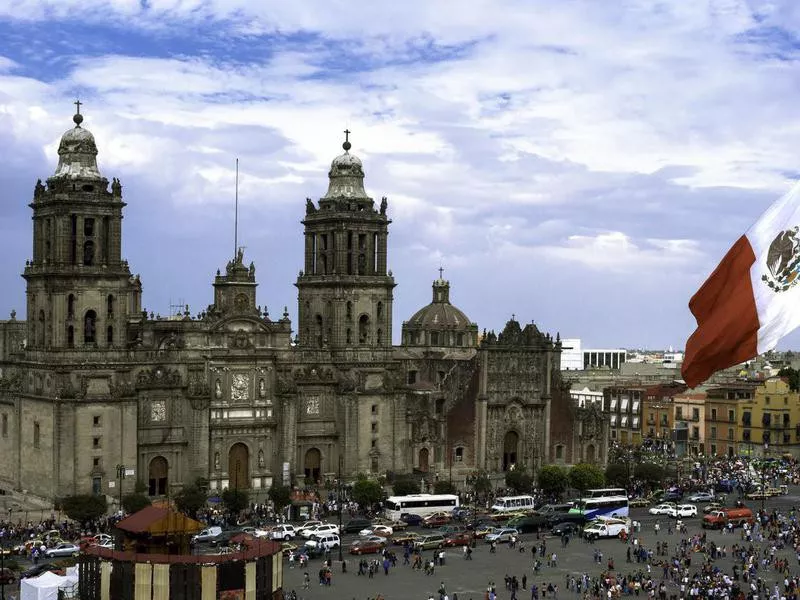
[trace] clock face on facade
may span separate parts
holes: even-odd
[[[231,391],[231,399],[234,401],[245,401],[249,399],[249,388],[250,378],[248,374],[239,373],[232,376]]]
[[[166,420],[166,404],[164,400],[155,400],[151,402],[151,413],[150,417],[151,421],[156,422],[162,422]]]

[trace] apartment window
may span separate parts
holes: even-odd
[[[2,418],[2,435],[3,437],[7,437],[8,433],[8,415],[5,413],[3,413]]]
[[[617,407],[617,400],[616,398],[612,398],[610,402],[610,409],[611,411],[615,411]]]
[[[711,455],[714,456],[717,454],[717,446],[712,444],[711,447]]]
[[[617,415],[611,415],[610,418],[610,424],[612,427],[616,427],[617,423]]]
[[[462,447],[456,447],[454,456],[455,458],[455,462],[463,462],[464,452],[464,448]]]
[[[373,433],[377,433],[378,429],[378,424],[377,422],[373,422],[372,424],[371,422],[371,430]]]
[[[407,378],[407,382],[410,386],[411,385],[415,384],[417,381],[417,372],[416,370],[412,370],[408,372]]]
[[[729,428],[728,431],[728,440],[733,441],[734,439],[734,430],[733,428]]]
[[[93,426],[95,427],[99,427],[101,424],[101,418],[99,415],[95,415],[94,417],[93,415]]]
[[[710,435],[711,439],[716,439],[717,437],[717,428],[715,427],[711,427],[710,430]]]
[[[728,411],[728,421],[731,422],[735,422],[735,411],[731,409],[731,410]]]
[[[784,405],[788,405],[788,398],[786,397],[784,397]]]
[[[622,411],[627,411],[628,409],[628,399],[627,397],[623,397],[621,401],[621,405],[620,407]]]
[[[764,412],[762,416],[762,424],[765,426],[769,427],[771,424],[771,413],[765,412]]]
[[[751,431],[748,429],[746,429],[742,431],[742,437],[743,441],[750,441],[751,439]]]
[[[717,419],[717,409],[713,408],[711,410],[711,419],[712,421],[716,421]]]
[[[639,427],[639,417],[637,416],[633,416],[632,419],[632,426],[634,429],[638,429]]]
[[[92,447],[96,449],[96,448],[100,448],[101,437],[93,437],[92,442]]]
[[[745,411],[742,416],[742,420],[743,424],[744,425],[749,427],[751,423],[751,412],[749,411]]]
[[[617,430],[615,429],[611,431],[611,438],[613,439],[617,439]]]
[[[699,408],[693,408],[692,411],[692,419],[695,421],[699,421],[699,419],[700,413]]]
[[[790,434],[786,433],[784,433],[783,436],[783,443],[786,444],[790,443]]]
[[[638,400],[634,400],[632,404],[632,411],[636,413],[636,412],[640,412],[639,411],[640,402]]]
[[[38,422],[34,422],[33,429],[33,447],[38,449],[40,446],[40,426]]]
[[[377,404],[373,404],[372,406],[371,404],[371,412],[374,416],[375,415],[378,413],[378,408]]]
[[[93,467],[95,468],[99,468],[100,466],[100,457],[94,457],[93,460]]]
[[[765,398],[765,404],[768,405],[770,404],[770,398],[771,397],[767,396]]]
[[[677,408],[676,406],[676,419],[681,420],[683,419],[683,412],[682,407],[678,406]]]

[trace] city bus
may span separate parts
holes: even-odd
[[[583,499],[611,497],[626,496],[628,492],[623,488],[601,488],[597,489],[591,489],[586,491],[582,496]]]
[[[506,512],[525,511],[534,510],[534,498],[529,495],[521,495],[519,496],[497,497],[491,507],[492,511],[501,513]]]
[[[415,495],[395,496],[390,496],[384,503],[384,512],[387,518],[394,520],[399,520],[403,514],[415,514],[423,517],[438,512],[445,512],[450,513],[459,506],[459,496],[450,494],[413,494]]]
[[[611,517],[623,519],[629,517],[629,504],[627,495],[623,495],[616,496],[586,497],[576,502],[574,507],[569,512],[570,515],[582,515],[586,521],[590,521],[599,517]]]

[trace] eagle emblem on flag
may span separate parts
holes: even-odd
[[[772,240],[767,253],[766,265],[770,273],[762,275],[762,279],[770,288],[776,292],[786,291],[795,286],[800,280],[800,240],[798,236],[799,226],[782,231]]]

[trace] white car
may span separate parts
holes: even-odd
[[[686,504],[683,505],[679,505],[671,510],[669,514],[670,517],[677,518],[696,517],[698,513],[696,505]]]
[[[359,537],[365,537],[374,535],[379,536],[386,538],[393,534],[393,528],[389,526],[385,525],[376,525],[370,528],[362,529],[359,533]]]
[[[61,557],[76,557],[80,554],[80,549],[77,545],[70,543],[59,543],[57,546],[46,551],[45,554],[48,558]]]
[[[300,535],[307,539],[313,537],[318,538],[330,534],[339,534],[339,528],[337,525],[329,523],[324,523],[308,529],[301,530]]]
[[[675,504],[668,503],[664,503],[652,507],[648,510],[649,514],[654,515],[670,515],[673,510],[675,510],[676,506]]]
[[[296,528],[296,534],[303,536],[303,531],[313,528],[319,525],[323,524],[322,521],[317,520],[305,521],[301,526]]]
[[[506,542],[510,541],[512,537],[516,537],[520,534],[518,530],[514,528],[503,528],[489,534],[485,537],[486,542],[498,542],[496,543]]]
[[[283,525],[278,525],[270,529],[268,533],[269,538],[275,540],[281,540],[288,541],[294,538],[297,534],[297,532],[293,525],[287,524],[281,524]]]

